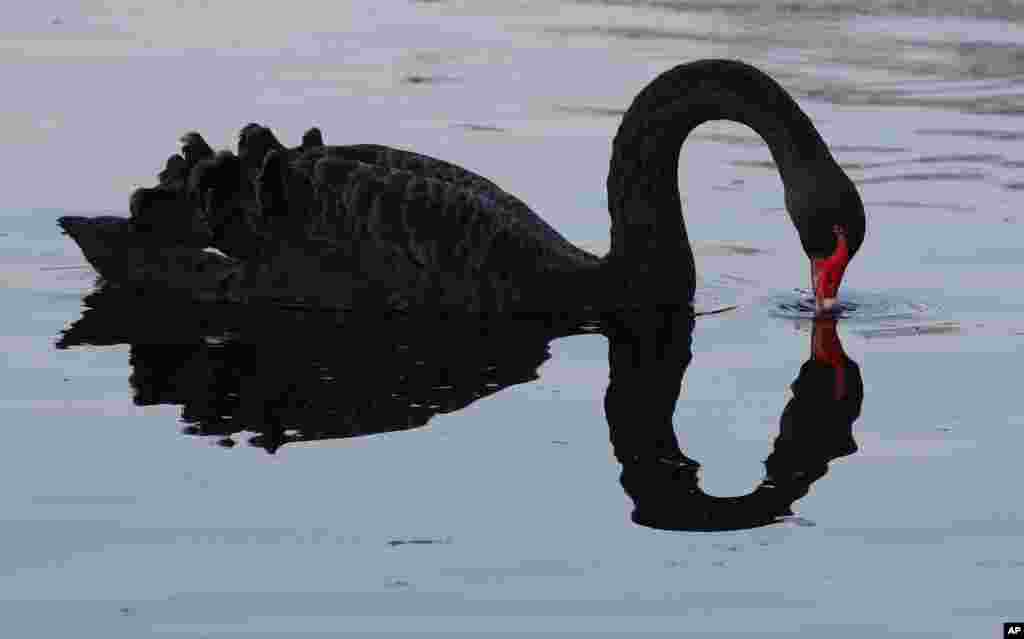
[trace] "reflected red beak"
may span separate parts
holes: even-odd
[[[845,269],[849,262],[850,257],[848,244],[844,233],[837,226],[835,230],[837,238],[836,250],[828,258],[820,259],[812,259],[812,281],[815,297],[816,310],[817,314],[829,313],[836,305],[838,292]]]
[[[812,349],[814,359],[833,368],[835,373],[835,390],[834,399],[841,400],[846,394],[845,373],[847,358],[838,335],[835,319],[816,319],[812,328]]]
[[[835,367],[844,366],[847,357],[838,336],[837,329],[837,323],[835,319],[821,319],[813,321],[812,330],[812,349],[814,359]]]

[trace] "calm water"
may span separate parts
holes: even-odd
[[[1001,3],[833,2],[786,3],[770,9],[753,2],[403,2],[297,3],[260,14],[238,2],[180,0],[151,8],[126,2],[47,3],[4,18],[2,43],[4,200],[0,201],[0,274],[4,309],[0,415],[4,436],[0,615],[19,637],[105,636],[276,637],[349,633],[692,633],[699,636],[997,636],[1002,621],[1024,619],[1024,515],[1017,471],[1024,434],[1019,365],[1024,338],[1023,217],[1024,14]],[[132,187],[151,184],[181,132],[198,128],[213,144],[230,145],[242,123],[264,122],[291,144],[313,123],[334,143],[376,142],[411,148],[471,167],[520,196],[575,242],[596,248],[607,242],[604,184],[611,137],[627,101],[655,74],[680,61],[735,56],[764,68],[795,94],[861,190],[869,217],[868,239],[847,273],[838,336],[863,385],[860,415],[843,423],[785,418],[783,430],[830,467],[772,525],[721,532],[669,532],[633,524],[603,409],[609,374],[609,338],[590,327],[503,328],[487,335],[435,326],[383,328],[342,318],[251,318],[89,298],[95,276],[53,222],[59,214],[123,213]],[[698,319],[673,425],[684,453],[701,464],[700,488],[711,497],[747,495],[760,485],[777,437],[813,344],[800,290],[807,286],[807,264],[783,210],[781,183],[763,143],[745,127],[715,123],[701,126],[684,146],[680,180],[703,281],[698,300],[705,309],[738,303],[739,309]],[[616,414],[642,422],[665,404],[638,394]],[[702,496],[687,513],[722,502]]]

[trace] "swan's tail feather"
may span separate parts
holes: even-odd
[[[190,171],[199,161],[214,156],[213,150],[198,132],[194,131],[190,131],[182,135],[179,140],[181,147],[181,154],[185,160]]]
[[[155,243],[149,234],[137,232],[128,218],[109,216],[90,218],[75,216],[65,216],[58,219],[59,227],[78,244],[87,260],[105,281],[124,285],[179,290],[201,299],[218,299],[226,293],[224,285],[232,277],[240,273],[241,263],[220,253],[193,247]]]

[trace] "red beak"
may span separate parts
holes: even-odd
[[[812,259],[812,283],[815,295],[816,311],[818,315],[829,312],[836,306],[838,290],[846,267],[850,258],[848,244],[844,233],[840,228],[835,227],[837,242],[836,248],[832,255],[826,258]]]

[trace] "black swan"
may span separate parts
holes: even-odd
[[[213,152],[196,132],[184,137],[183,159],[169,162],[158,187],[132,194],[132,219],[64,217],[58,221],[105,280],[144,289],[175,289],[195,299],[337,308],[438,309],[473,312],[604,310],[651,304],[693,304],[696,277],[694,259],[683,220],[677,174],[680,149],[687,135],[702,122],[725,119],[747,124],[766,140],[784,183],[786,207],[811,263],[812,284],[819,312],[832,308],[846,265],[859,249],[865,235],[864,207],[853,183],[835,161],[809,118],[779,83],[745,62],[704,60],[677,66],[661,74],[640,92],[624,116],[613,143],[607,187],[611,225],[611,249],[602,259],[574,246],[523,203],[486,178],[438,159],[376,145],[325,146],[319,129],[308,131],[300,147],[286,149],[267,128],[251,123],[240,134],[238,155]]]

